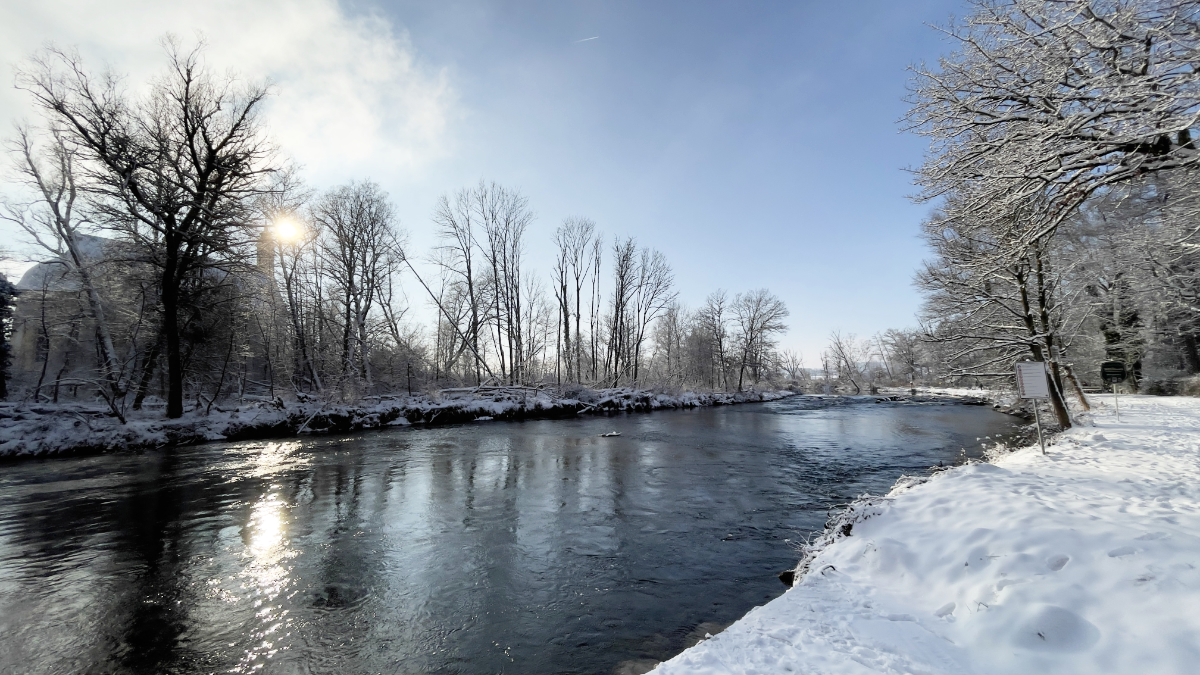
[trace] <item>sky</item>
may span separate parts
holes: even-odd
[[[966,12],[961,0],[825,2],[541,1],[440,0],[435,2],[276,0],[203,2],[42,0],[0,4],[0,137],[10,137],[14,123],[37,120],[26,94],[11,86],[13,67],[46,44],[78,49],[90,65],[123,74],[133,94],[165,65],[161,38],[170,32],[188,45],[204,40],[209,64],[249,80],[270,80],[274,92],[265,115],[269,133],[317,191],[355,180],[375,180],[389,193],[410,241],[410,255],[427,255],[436,242],[430,218],[438,197],[487,179],[522,191],[537,216],[528,233],[528,266],[548,282],[554,231],[566,216],[589,216],[608,236],[629,236],[664,253],[672,265],[682,303],[696,308],[711,291],[769,288],[791,311],[782,347],[802,351],[807,365],[815,366],[832,330],[866,336],[888,328],[915,326],[920,300],[911,278],[927,253],[918,231],[931,206],[913,203],[910,169],[920,165],[927,142],[901,129],[909,66],[938,59],[954,47],[932,27]],[[0,242],[20,259],[34,256],[17,233],[0,225]],[[417,316],[431,316],[414,281],[407,288]],[[0,179],[0,194],[14,194],[8,178]]]

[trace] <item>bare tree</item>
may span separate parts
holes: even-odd
[[[71,276],[77,279],[84,293],[92,319],[95,323],[100,377],[103,384],[97,389],[117,418],[125,421],[124,401],[126,388],[124,363],[118,357],[104,302],[93,276],[97,256],[85,253],[79,205],[81,195],[76,176],[76,166],[80,152],[61,130],[53,128],[47,133],[49,145],[39,153],[29,129],[21,128],[13,148],[17,159],[19,174],[40,199],[34,204],[23,208],[10,204],[0,205],[0,217],[18,225]]]
[[[290,349],[293,363],[291,381],[297,392],[306,387],[323,394],[323,384],[315,362],[311,299],[313,290],[308,282],[310,276],[316,283],[315,254],[320,233],[319,226],[306,220],[302,214],[311,194],[299,181],[294,172],[286,171],[275,175],[276,187],[258,201],[265,232],[259,244],[271,248],[268,259],[272,269],[264,271],[270,278],[269,294],[274,298],[282,290],[282,300],[286,310],[290,334],[283,338],[290,341]]]
[[[501,378],[506,378],[513,384],[524,380],[520,368],[523,361],[521,277],[524,234],[533,217],[526,198],[518,192],[493,183],[487,184],[481,182],[471,193],[471,200],[483,229],[484,237],[482,241],[477,240],[485,260],[490,267],[491,317],[495,332],[495,342]]]
[[[637,284],[637,270],[636,245],[632,237],[622,241],[616,240],[613,247],[614,265],[613,277],[614,284],[610,305],[608,340],[604,370],[613,383],[609,386],[617,386],[622,375],[632,370],[630,362],[632,358],[631,344],[634,320],[630,310]]]
[[[481,381],[481,368],[485,367],[480,354],[480,336],[482,324],[479,281],[475,269],[475,253],[476,247],[475,234],[477,217],[473,208],[471,191],[465,189],[455,193],[453,199],[444,195],[440,199],[434,215],[434,221],[444,242],[442,249],[443,254],[435,259],[446,272],[454,276],[461,282],[468,311],[467,324],[463,332],[465,345],[475,358],[474,376],[477,383]]]
[[[561,313],[563,318],[562,331],[563,348],[569,380],[582,381],[583,368],[582,303],[582,290],[594,266],[598,266],[598,250],[595,245],[600,239],[596,233],[595,223],[591,219],[571,217],[565,219],[555,234],[555,243],[559,251],[559,259],[555,273],[561,287],[560,296]],[[572,320],[574,325],[573,335],[571,328]]]
[[[661,317],[656,323],[653,340],[655,350],[654,359],[663,359],[660,365],[661,379],[671,386],[676,387],[686,383],[688,375],[687,353],[685,345],[692,320],[691,313],[675,300],[666,308]]]
[[[727,293],[723,290],[717,290],[709,295],[697,315],[700,326],[712,344],[712,351],[710,364],[711,384],[712,388],[728,388],[729,348],[728,324],[730,320]]]
[[[642,344],[646,338],[648,326],[666,310],[678,295],[672,290],[673,274],[662,252],[642,248],[637,267],[637,277],[633,295],[633,314],[635,323],[633,333],[633,383],[638,383]]]
[[[572,343],[568,281],[570,264],[569,245],[561,225],[555,234],[555,242],[557,249],[557,256],[552,271],[554,282],[554,292],[557,306],[558,326],[556,333],[556,375],[558,382],[562,382],[562,367],[566,367],[566,378],[568,382],[575,379],[575,364],[570,356],[577,348],[573,349]]]
[[[329,191],[313,207],[313,219],[321,227],[321,236],[318,242],[324,264],[324,271],[332,281],[341,312],[341,361],[343,378],[359,376],[369,390],[373,385],[370,357],[371,339],[369,322],[402,256],[393,208],[378,185],[369,182],[349,184]]]
[[[919,331],[908,329],[887,329],[880,338],[883,350],[892,366],[892,378],[906,382],[911,387],[915,387],[921,363],[921,337]]]
[[[534,382],[548,374],[548,352],[551,334],[557,334],[552,312],[540,282],[534,276],[525,276],[522,306],[523,310],[521,334],[525,342],[520,352],[524,360],[520,367],[520,372],[524,374],[527,382]]]
[[[590,363],[591,379],[596,382],[599,378],[599,357],[601,306],[601,292],[600,287],[601,267],[603,251],[603,239],[598,233],[592,241],[591,250],[591,299],[589,307]]]
[[[870,354],[870,348],[869,343],[861,342],[852,334],[845,335],[835,330],[830,336],[830,340],[828,353],[839,378],[849,382],[854,388],[856,394],[860,394],[862,390],[860,383],[865,382],[865,375],[863,367]]]
[[[762,368],[769,358],[770,351],[774,346],[774,336],[787,329],[783,321],[789,314],[785,304],[766,289],[758,289],[736,296],[733,305],[735,320],[738,327],[738,344],[741,353],[739,366],[738,391],[743,389],[744,377],[748,367],[755,382],[759,380]]]
[[[802,354],[794,350],[786,350],[781,353],[780,364],[790,382],[800,382],[808,379]]]
[[[236,79],[217,79],[204,67],[198,49],[184,54],[175,42],[167,42],[169,73],[153,83],[146,98],[134,103],[121,89],[117,77],[91,78],[76,54],[49,49],[18,72],[18,86],[31,93],[50,125],[60,128],[70,143],[80,149],[87,188],[99,213],[149,251],[160,273],[160,298],[168,370],[167,417],[174,418],[183,415],[184,364],[180,338],[181,306],[190,300],[183,294],[188,281],[213,265],[221,253],[237,246],[249,213],[249,201],[265,187],[264,179],[272,169],[273,151],[261,131],[257,114],[268,91],[261,85],[240,86]]]

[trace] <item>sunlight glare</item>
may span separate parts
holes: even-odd
[[[274,226],[274,232],[275,236],[279,241],[286,242],[293,242],[299,239],[302,235],[303,230],[301,226],[293,220],[289,218],[282,218],[275,221]]]

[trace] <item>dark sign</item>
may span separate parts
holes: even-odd
[[[1101,375],[1104,382],[1110,384],[1120,383],[1126,379],[1127,375],[1126,367],[1124,362],[1112,361],[1102,363],[1101,368]]]

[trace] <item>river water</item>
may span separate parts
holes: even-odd
[[[1009,434],[1016,420],[982,407],[894,403],[823,406],[799,397],[772,403],[618,416],[409,429],[297,441],[214,444],[148,453],[25,462],[0,466],[0,673],[637,673],[785,591],[775,574],[797,563],[796,542],[823,526],[828,509],[864,492],[884,493],[897,477],[979,450],[979,437]]]

